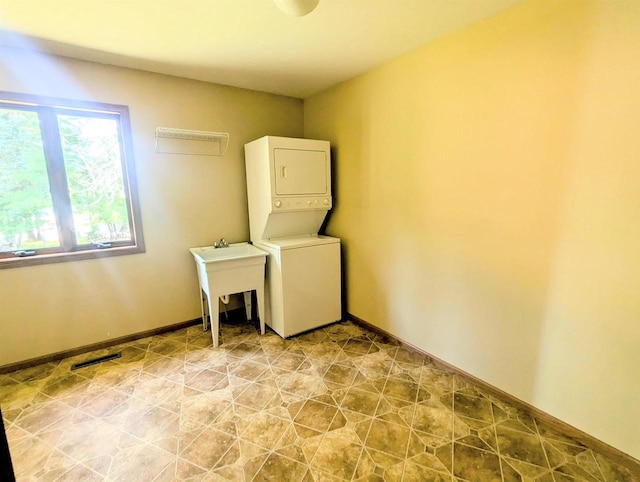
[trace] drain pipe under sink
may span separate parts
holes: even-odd
[[[226,305],[228,304],[230,299],[228,294],[219,297],[220,301],[222,301],[223,305],[223,309],[225,318],[228,322],[228,314],[226,309]]]

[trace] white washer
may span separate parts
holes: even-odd
[[[304,236],[255,241],[254,245],[269,252],[267,259],[265,292],[266,322],[271,328],[284,338],[294,335],[340,320],[342,316],[341,309],[341,284],[340,239],[326,236]]]

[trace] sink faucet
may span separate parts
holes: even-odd
[[[228,247],[229,245],[229,243],[223,238],[222,238],[218,241],[214,242],[214,248],[221,248]]]

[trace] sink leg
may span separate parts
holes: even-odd
[[[207,321],[207,311],[206,307],[207,299],[206,293],[201,288],[200,292],[201,296],[201,312],[203,328],[203,331],[207,331],[208,326]]]
[[[210,319],[210,323],[213,345],[213,347],[219,347],[219,307],[218,305],[219,301],[219,297],[212,294],[208,298],[209,315]]]
[[[252,292],[250,291],[244,291],[243,293],[244,299],[245,309],[247,320],[251,320],[252,318],[252,305],[251,296]]]
[[[256,296],[257,300],[261,334],[264,335],[265,333],[265,307],[264,292],[264,288],[256,288]]]

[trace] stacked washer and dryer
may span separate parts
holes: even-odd
[[[256,246],[268,252],[265,284],[266,324],[284,338],[341,320],[341,296],[340,239],[317,234],[332,204],[330,145],[329,141],[266,136],[245,145],[246,172],[251,241]]]

